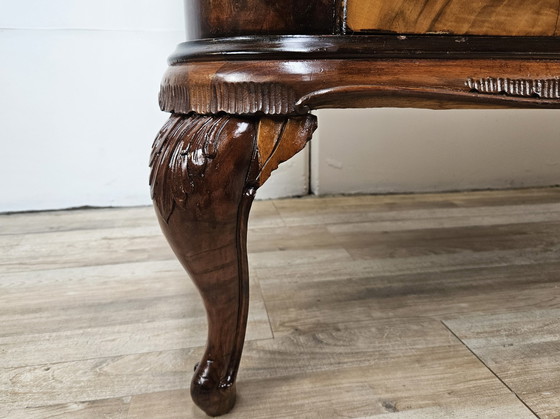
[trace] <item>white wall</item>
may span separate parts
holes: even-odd
[[[160,79],[167,66],[166,58],[184,37],[183,0],[0,0],[0,199],[0,212],[64,208],[84,205],[115,206],[149,204],[147,163],[151,143],[167,116],[157,108],[157,95]],[[312,183],[314,192],[323,194],[359,192],[406,192],[550,185],[560,183],[560,119],[555,111],[457,111],[383,110],[329,110],[319,112],[319,129],[312,148]],[[308,190],[308,155],[307,150],[282,166],[259,192],[259,198],[306,194]]]
[[[560,185],[560,110],[461,110],[439,111],[404,109],[377,109],[373,110],[324,110],[319,112],[319,129],[312,143],[312,190],[318,194],[357,193],[416,192]]]
[[[148,177],[148,157],[152,141],[167,116],[158,110],[157,97],[160,80],[167,66],[166,59],[178,43],[185,39],[183,0],[0,0],[0,142],[0,211],[13,211],[63,208],[87,205],[100,206],[116,206],[149,204]],[[258,196],[263,197],[307,193],[307,158],[303,155],[283,169]]]

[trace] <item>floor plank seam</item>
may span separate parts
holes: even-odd
[[[276,201],[278,200],[273,200],[271,201],[273,206],[276,211],[277,215],[280,219],[282,222],[282,227],[286,227],[289,226],[284,217],[282,214],[281,208],[280,208],[276,205]],[[289,198],[292,199],[299,199],[297,198]],[[301,199],[303,198],[298,198]]]
[[[506,387],[533,415],[538,419],[542,419],[520,396],[485,363],[465,342],[444,322],[446,321],[441,320],[442,325],[471,353],[474,357],[476,357],[479,362],[490,371],[492,375],[498,379],[502,385]]]
[[[259,291],[264,307],[265,312],[267,316],[267,319],[269,327],[271,334],[271,339],[275,338],[274,330],[272,324],[272,323],[264,294],[259,280],[258,275],[254,274],[254,277],[258,284],[258,287]]]

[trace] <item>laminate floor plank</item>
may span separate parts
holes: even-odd
[[[66,268],[137,262],[168,260],[175,258],[160,230],[151,207],[140,208],[64,211],[58,212],[4,215],[0,215],[0,274]],[[283,226],[284,224],[271,201],[255,202],[250,221],[253,231]],[[41,222],[49,224],[41,230]],[[69,226],[63,221],[69,218]],[[2,234],[8,230],[12,234]],[[25,222],[26,217],[30,219],[29,223]],[[96,215],[98,210],[103,216]]]
[[[323,249],[336,247],[339,248],[340,246],[336,237],[328,231],[327,226],[312,225],[310,226],[300,226],[265,228],[254,228],[249,230],[248,235],[248,250],[249,254],[271,251],[295,250],[299,251]]]
[[[34,272],[30,275],[21,272],[4,276],[0,284],[0,353],[8,354],[1,367],[13,367],[181,348],[203,345],[206,338],[206,315],[198,292],[177,261],[164,262],[106,265],[89,268],[77,268]],[[249,314],[247,340],[272,338],[268,317],[257,281],[252,281],[251,288],[253,293]]]
[[[149,225],[155,211],[150,207],[142,206],[140,207],[116,208],[95,208],[23,213],[0,214],[0,236],[7,235],[40,234],[44,233],[65,232],[77,230],[101,230],[115,228],[119,229],[134,228]]]
[[[34,234],[71,231],[78,230],[102,230],[114,228],[119,229],[153,226],[155,214],[153,207],[149,206],[114,208],[96,208],[22,213],[0,214],[0,235],[11,235]],[[250,217],[252,227],[268,227],[284,225],[275,206],[273,201],[256,201],[253,206]]]
[[[249,224],[249,253],[251,302],[245,350],[238,381],[239,403],[227,417],[249,419],[286,418],[404,419],[535,418],[560,418],[558,374],[560,291],[560,188],[439,194],[310,198],[255,202]],[[206,320],[200,297],[163,238],[150,207],[0,215],[0,418],[15,419],[50,418],[84,419],[97,418],[197,419],[205,417],[191,402],[188,389],[194,364],[200,359],[206,334]]]
[[[0,236],[0,274],[103,265],[138,262],[170,260],[175,258],[157,225],[118,229],[78,230],[37,234],[11,235]],[[336,238],[327,231],[326,227],[320,226],[299,227],[284,227],[254,228],[249,231],[250,252],[278,250],[288,247],[310,248],[336,246]]]
[[[507,225],[552,222],[558,222],[558,217],[560,213],[560,204],[545,204],[543,205],[527,205],[496,207],[485,207],[442,209],[392,211],[372,213],[373,220],[359,220],[335,222],[328,222],[329,231],[336,232],[349,232],[362,230],[362,232],[399,231],[405,230],[410,231],[448,228],[496,226]]]
[[[19,410],[64,404],[69,402],[90,401],[126,397],[147,392],[173,390],[188,388],[190,381],[189,376],[200,353],[198,348],[134,354],[112,357],[102,357],[91,359],[12,368],[1,368],[0,373],[0,417],[4,417],[8,410]]]
[[[532,265],[521,269],[500,268],[450,272],[381,277],[369,276],[353,277],[351,272],[345,279],[298,283],[296,276],[288,276],[285,283],[260,281],[275,337],[295,330],[318,330],[340,319],[358,322],[390,317],[402,317],[423,316],[435,318],[452,318],[469,313],[499,313],[536,308],[560,308],[560,294],[557,290],[560,263],[537,270]]]
[[[375,259],[404,258],[416,256],[427,256],[441,254],[452,254],[515,250],[532,249],[540,252],[557,249],[558,243],[557,237],[560,236],[560,222],[541,222],[533,224],[524,223],[520,224],[492,225],[445,228],[431,228],[413,230],[395,231],[382,230],[374,231],[361,223],[352,225],[353,229],[344,229],[337,225],[333,225],[333,230],[329,229],[343,247],[356,259]]]
[[[477,316],[466,315],[460,318],[445,321],[446,325],[497,375],[515,392],[543,419],[555,419],[560,417],[560,334],[560,309],[518,311],[511,313]]]
[[[413,228],[417,226],[410,220],[426,219],[426,221],[439,222],[439,218],[452,219],[456,222],[468,223],[457,219],[457,217],[493,217],[502,216],[507,219],[517,219],[527,223],[527,216],[536,219],[549,217],[551,213],[558,213],[560,206],[560,190],[556,188],[541,188],[537,189],[494,191],[479,191],[447,194],[371,195],[322,197],[320,201],[310,198],[289,199],[274,201],[280,215],[287,226],[302,225],[347,224],[359,222],[369,222],[384,223],[388,228],[397,229],[404,220]],[[503,222],[499,218],[492,221]]]
[[[206,318],[198,291],[176,260],[128,264],[104,265],[92,267],[15,273],[2,275],[0,282],[0,337],[79,330],[99,326],[113,326],[179,319],[186,319],[204,329]],[[250,285],[253,291],[249,320],[259,338],[270,334],[267,317],[258,282],[252,280]],[[195,347],[199,343],[190,344]]]
[[[6,419],[62,419],[66,418],[77,419],[127,419],[131,397],[127,396],[122,398],[96,400],[90,401],[65,403],[56,405],[22,408],[5,408]],[[0,408],[0,412],[4,409]]]
[[[168,260],[174,257],[172,252],[162,236],[158,226],[152,224],[144,226],[121,229],[78,230],[58,232],[49,232],[40,234],[8,235],[0,236],[0,273],[23,272],[65,268],[147,261]]]
[[[240,395],[236,409],[224,417],[249,419],[266,418],[387,418],[389,413],[397,418],[503,418],[534,418],[533,414],[438,321],[409,319],[405,322],[393,320],[374,322],[362,327],[346,323],[340,324],[325,332],[295,334],[271,340],[249,342],[246,348],[238,384]],[[133,396],[128,418],[179,419],[205,417],[192,404],[185,389]]]

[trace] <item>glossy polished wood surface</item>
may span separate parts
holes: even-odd
[[[209,415],[216,416],[228,412],[234,406],[236,397],[235,382],[244,342],[249,300],[248,272],[246,242],[249,211],[257,188],[264,183],[272,171],[303,148],[316,127],[315,116],[288,118],[255,117],[245,118],[231,116],[173,115],[162,129],[154,144],[152,151],[150,185],[159,223],[174,252],[200,291],[208,316],[208,337],[205,354],[196,367],[191,386],[191,394],[195,403]]]
[[[160,99],[161,109],[171,112],[179,112],[252,114],[260,112],[268,114],[305,114],[311,110],[332,107],[376,107],[381,106],[433,108],[560,108],[560,93],[557,78],[560,73],[560,62],[545,60],[450,60],[446,59],[402,60],[289,60],[196,62],[171,66],[163,79]]]
[[[155,141],[152,153],[150,182],[159,222],[173,250],[200,291],[208,317],[208,338],[205,353],[196,367],[190,390],[194,402],[209,415],[220,415],[230,411],[236,400],[235,382],[244,340],[248,308],[247,219],[255,190],[264,183],[276,167],[302,149],[317,126],[311,110],[325,108],[362,107],[471,108],[560,108],[560,39],[533,35],[556,35],[558,16],[557,5],[548,0],[538,2],[438,0],[419,2],[392,2],[316,0],[194,0],[185,2],[194,41],[181,44],[173,56],[161,86],[160,108],[173,114]],[[345,35],[349,23],[356,30],[474,34],[478,36],[418,35]],[[345,148],[352,145],[343,137]],[[485,34],[521,36],[481,36]]]
[[[212,61],[225,60],[238,61],[255,60],[362,59],[374,60],[385,59],[422,59],[426,58],[449,59],[477,59],[486,58],[521,59],[532,60],[539,59],[560,60],[560,38],[552,37],[507,37],[485,36],[415,35],[369,35],[356,36],[344,35],[317,36],[305,35],[259,36],[250,36],[195,40],[179,44],[168,60],[169,65],[199,61]]]
[[[327,35],[341,33],[379,32],[384,33],[427,34],[490,35],[507,36],[557,36],[560,32],[558,23],[560,7],[556,0],[521,1],[513,0],[427,0],[422,2],[373,0],[278,0],[274,1],[260,0],[184,0],[191,40],[203,38],[237,36],[241,35],[306,34]]]
[[[185,0],[188,24],[192,29],[192,39],[242,35],[298,34],[331,34],[335,32],[336,8],[338,1],[332,0],[232,0]]]
[[[560,13],[560,4],[555,0],[522,1],[516,0],[429,0],[421,1],[399,0],[388,1],[384,0],[347,0],[347,28],[353,31],[369,31],[403,33],[423,33],[518,36],[555,36],[559,34],[558,22]]]

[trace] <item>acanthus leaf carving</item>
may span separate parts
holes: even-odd
[[[164,220],[168,221],[176,207],[193,211],[204,211],[212,199],[217,199],[216,195],[223,194],[228,195],[232,171],[245,170],[244,189],[255,189],[262,185],[270,176],[271,172],[302,149],[309,140],[317,126],[316,117],[312,115],[296,116],[253,116],[247,117],[227,115],[200,115],[192,113],[188,115],[173,114],[164,126],[154,142],[150,160],[151,173],[150,178],[151,195]],[[221,178],[222,184],[208,185],[209,171],[220,171],[224,174],[222,178],[214,176],[216,183]],[[198,214],[199,218],[215,217],[219,219],[220,214]]]

